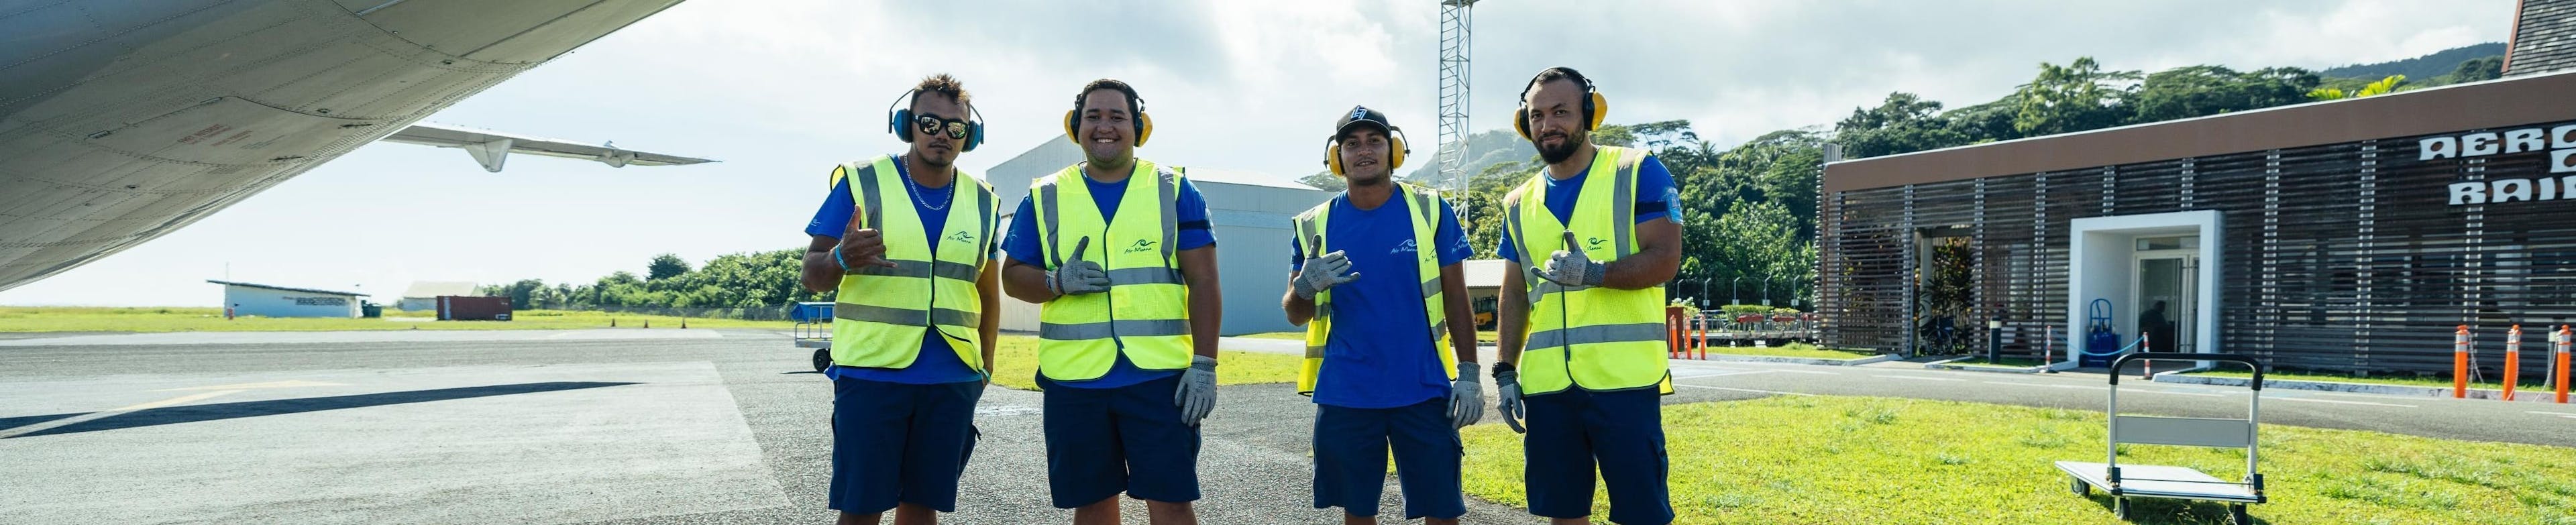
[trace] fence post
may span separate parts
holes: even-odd
[[[2508,333],[2505,351],[2504,370],[2502,380],[2502,399],[2508,401],[2514,400],[2519,373],[2519,348],[2521,343],[2522,333],[2519,325],[2513,325]]]
[[[2454,366],[2454,376],[2455,380],[2454,397],[2465,399],[2467,390],[2469,374],[2469,341],[2470,333],[2466,325],[2459,325],[2455,333]]]
[[[2558,349],[2553,354],[2553,358],[2558,361],[2558,373],[2553,373],[2553,377],[2558,383],[2558,404],[2565,404],[2568,399],[2568,345],[2576,345],[2576,336],[2568,332],[2568,324],[2558,324]]]

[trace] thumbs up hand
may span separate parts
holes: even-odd
[[[1078,295],[1105,292],[1110,285],[1110,281],[1104,269],[1096,262],[1083,260],[1082,257],[1087,248],[1089,237],[1082,237],[1068,258],[1056,268],[1048,273],[1046,284],[1049,291],[1061,296]]]
[[[1350,271],[1351,265],[1345,252],[1336,250],[1306,259],[1301,266],[1300,272],[1292,282],[1293,290],[1299,297],[1311,300],[1319,293],[1335,286],[1357,280],[1361,276],[1356,272]],[[1320,236],[1312,236],[1310,245],[1320,250],[1323,245]]]
[[[1552,254],[1545,269],[1539,272],[1542,278],[1560,285],[1570,287],[1580,286],[1587,287],[1601,286],[1606,276],[1606,268],[1603,263],[1590,260],[1574,233],[1568,230],[1563,233],[1564,246]]]

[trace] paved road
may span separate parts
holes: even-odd
[[[70,345],[33,344],[44,338],[13,338],[0,355],[0,434],[23,434],[1,438],[0,524],[121,523],[826,523],[829,387],[782,334],[761,331],[627,330],[631,335],[573,332],[312,334],[223,334],[192,345],[181,336],[83,338]],[[1307,438],[1314,408],[1287,385],[1227,386],[1207,427],[1201,470],[1208,497],[1199,504],[1206,523],[1317,523],[1337,521],[1339,512],[1312,509]],[[1037,393],[996,388],[987,393],[977,421],[983,434],[957,513],[943,516],[948,524],[1062,523],[1071,515],[1047,505]],[[1471,500],[1469,522],[1538,523],[1518,509]],[[1401,516],[1397,489],[1390,482],[1382,514]],[[1144,523],[1142,507],[1130,503],[1127,523]]]

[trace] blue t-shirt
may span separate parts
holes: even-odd
[[[1657,158],[1650,155],[1641,161],[1638,172],[1633,222],[1641,224],[1659,218],[1669,217],[1677,224],[1682,222],[1678,189],[1667,169]],[[1570,223],[1581,190],[1588,175],[1588,170],[1569,179],[1557,180],[1543,172],[1538,176],[1546,182],[1546,205],[1560,223]],[[1498,258],[1518,263],[1523,262],[1517,249],[1517,240],[1506,227],[1497,251]],[[1554,235],[1558,232],[1532,232]]]
[[[1399,193],[1372,211],[1358,209],[1344,192],[1331,200],[1330,218],[1324,233],[1327,251],[1344,250],[1359,279],[1331,288],[1334,328],[1326,343],[1324,360],[1313,396],[1315,403],[1350,408],[1374,409],[1406,406],[1447,395],[1452,386],[1436,352],[1452,352],[1451,348],[1435,348],[1428,336],[1406,337],[1402,334],[1423,334],[1429,325],[1418,283],[1437,277],[1420,275],[1407,198]],[[1459,263],[1473,254],[1460,226],[1453,206],[1443,198],[1433,239],[1440,267]],[[1306,257],[1301,243],[1292,238],[1291,269],[1301,269]]]
[[[1207,206],[1202,195],[1187,178],[1183,178],[1178,188],[1176,210],[1179,231],[1177,251],[1183,251],[1213,245],[1215,241],[1209,224]],[[1045,268],[1045,256],[1039,239],[1033,202],[1025,197],[1017,208],[1014,219],[1001,244],[1001,251],[1012,259]],[[1123,387],[1176,375],[1179,370],[1144,370],[1133,365],[1122,353],[1116,355],[1111,368],[1100,378],[1077,381],[1052,381],[1058,385],[1075,388],[1100,389]],[[1132,176],[1117,182],[1105,183],[1086,177],[1080,177],[1086,184],[1103,219],[1114,219],[1128,184],[1137,178]]]
[[[941,384],[983,380],[982,374],[970,367],[946,343],[938,340],[942,333],[935,327],[925,333],[920,343],[919,356],[911,366],[903,368],[870,368],[831,366],[825,373],[834,379],[849,378],[908,384]],[[909,175],[907,163],[899,159],[894,164],[906,187],[900,196],[911,201],[926,233],[942,231],[949,212],[962,204],[971,209],[973,203],[952,198],[962,179],[953,179],[947,187],[933,189],[918,185]],[[850,180],[846,177],[837,183],[805,230],[807,234],[838,239],[847,228],[854,215],[856,203],[851,193]],[[935,209],[912,197],[917,194],[923,200],[948,203]],[[934,255],[940,243],[930,242]],[[936,234],[924,236],[930,240],[937,240]]]

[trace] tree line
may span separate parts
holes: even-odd
[[[2063,64],[2041,63],[2032,79],[1999,99],[1955,108],[1901,90],[1830,125],[1773,131],[1725,148],[1700,138],[1686,119],[1606,126],[1591,134],[1597,144],[1642,148],[1653,152],[1673,175],[1682,195],[1684,257],[1673,295],[1699,299],[1704,282],[1710,304],[1758,301],[1766,281],[1776,305],[1812,297],[1817,249],[1817,188],[1827,143],[1841,144],[1845,158],[1863,158],[2208,115],[2497,78],[2501,57],[2487,56],[2462,60],[2447,74],[2412,82],[2401,74],[2376,79],[2328,77],[2303,68],[2277,67],[2243,71],[2215,65],[2184,66],[2155,72],[2108,70],[2090,56]],[[830,301],[832,293],[808,293],[797,283],[803,249],[723,254],[695,268],[671,253],[652,258],[643,277],[621,270],[587,283],[548,283],[533,278],[484,288],[485,294],[509,297],[516,308],[768,308],[801,301]],[[1493,257],[1502,230],[1502,196],[1543,167],[1534,150],[1508,131],[1493,130],[1468,137],[1479,156],[1469,162],[1468,192],[1451,195],[1479,257]],[[1301,179],[1322,189],[1340,190],[1340,180],[1327,172]],[[1437,167],[1424,166],[1406,179],[1431,185]]]

